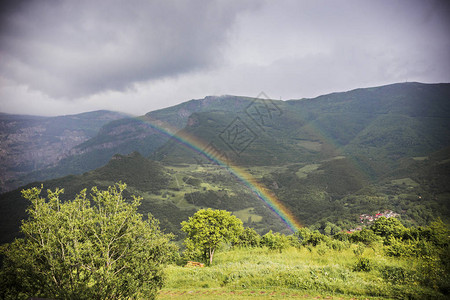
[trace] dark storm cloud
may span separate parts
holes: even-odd
[[[231,1],[68,1],[48,1],[25,1],[11,2],[0,7],[1,20],[0,53],[0,74],[32,89],[39,90],[52,97],[61,97],[74,98],[109,90],[122,91],[133,87],[134,83],[156,78],[162,78],[211,67],[220,61],[222,47],[226,42],[228,32],[238,13],[256,7],[249,2]]]

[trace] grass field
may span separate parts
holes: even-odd
[[[431,288],[419,285],[416,276],[419,272],[420,264],[413,259],[399,259],[385,256],[381,247],[369,248],[364,248],[363,253],[358,253],[358,246],[353,244],[342,250],[333,250],[321,245],[314,247],[289,248],[281,252],[268,250],[267,248],[241,249],[233,249],[217,253],[213,266],[202,268],[191,268],[173,265],[168,266],[166,270],[167,278],[166,284],[159,294],[158,299],[245,299],[249,298],[272,299],[300,298],[307,299],[439,299],[440,294]],[[356,271],[356,267],[361,257],[367,259],[369,263],[368,269],[364,271]]]

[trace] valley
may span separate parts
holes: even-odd
[[[58,153],[47,153],[55,158],[52,163],[35,168],[9,179],[11,186],[22,184],[21,188],[0,194],[2,241],[8,241],[17,234],[20,220],[25,217],[26,204],[19,194],[22,188],[43,184],[45,189],[65,188],[63,199],[71,199],[83,188],[106,187],[120,181],[127,183],[130,192],[144,198],[140,210],[144,215],[150,213],[160,220],[162,228],[182,238],[178,224],[200,208],[227,209],[240,217],[246,226],[251,226],[262,234],[270,230],[288,234],[292,231],[269,205],[263,201],[245,181],[251,177],[255,184],[265,188],[299,223],[322,231],[330,222],[341,230],[356,228],[361,214],[371,214],[388,209],[400,214],[403,223],[411,225],[425,225],[437,217],[449,221],[450,103],[450,84],[437,84],[403,83],[368,89],[360,89],[308,99],[284,101],[231,96],[211,97],[190,101],[138,117],[117,119],[89,131],[91,137],[83,140]],[[3,175],[14,169],[5,164]],[[2,143],[2,153],[10,153],[6,145]],[[8,127],[2,127],[3,136],[8,136]]]
[[[55,226],[54,221],[69,220],[70,230],[57,227],[54,233],[37,232],[50,240],[57,237],[56,249],[64,243],[81,260],[104,248],[102,243],[86,255],[80,253],[92,243],[78,247],[79,241],[65,236],[81,234],[90,223],[96,240],[118,234],[112,241],[130,237],[123,234],[131,220],[147,222],[148,230],[137,237],[137,241],[163,242],[156,252],[167,262],[148,265],[165,274],[164,285],[151,288],[158,299],[263,298],[369,298],[373,299],[424,298],[444,299],[448,293],[448,227],[450,216],[450,84],[404,83],[321,96],[316,98],[285,101],[231,96],[211,97],[195,100],[133,118],[105,111],[55,118],[1,115],[2,192],[0,196],[0,241],[5,266],[0,273],[6,288],[13,296],[21,278],[17,270],[31,270],[27,263],[34,267],[39,261],[28,262],[29,255],[19,243],[24,242],[23,221],[48,198],[52,198],[43,216],[54,209],[55,216],[48,225]],[[242,228],[238,236],[218,244],[214,264],[211,255],[187,244],[189,233],[182,227],[196,212],[226,211]],[[106,221],[81,224],[86,218],[72,217],[90,211],[93,217],[98,207],[117,196],[117,183],[125,183],[127,188],[115,203],[98,210]],[[136,205],[136,216],[127,215],[118,230],[95,232],[100,226],[109,226],[126,215],[117,209],[126,205]],[[42,198],[31,203],[23,197],[32,193],[42,187]],[[191,260],[211,264],[204,268],[188,267]],[[99,197],[93,208],[87,206],[95,200],[84,200],[84,195]],[[44,294],[38,285],[29,295]],[[198,228],[207,228],[218,220],[211,220]],[[104,264],[100,265],[95,276],[103,274]],[[62,209],[66,205],[78,205],[76,209]],[[155,234],[152,239],[141,239],[146,234]],[[127,247],[139,244],[132,238]],[[113,208],[110,216],[104,213],[108,207]],[[153,279],[157,282],[162,279],[159,272]],[[83,272],[77,269],[68,276]]]

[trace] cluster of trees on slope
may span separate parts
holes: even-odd
[[[127,185],[119,183],[105,190],[92,189],[89,197],[84,189],[73,200],[62,203],[58,197],[64,190],[48,191],[48,200],[40,197],[41,189],[33,188],[23,191],[23,196],[32,202],[28,209],[29,219],[22,223],[23,238],[16,239],[13,243],[1,245],[0,297],[6,299],[17,299],[33,297],[45,297],[71,299],[89,299],[154,298],[164,282],[163,270],[166,263],[173,262],[183,263],[187,260],[202,260],[211,265],[216,252],[226,244],[230,247],[265,247],[271,250],[282,252],[289,247],[305,247],[310,250],[316,248],[318,253],[325,255],[330,250],[341,250],[358,243],[355,253],[359,258],[354,271],[371,271],[371,261],[362,255],[366,247],[380,247],[388,257],[415,257],[423,262],[422,274],[417,275],[420,284],[437,290],[443,294],[450,294],[450,232],[447,226],[439,219],[428,226],[406,228],[398,219],[381,217],[369,227],[352,234],[340,232],[328,235],[303,227],[291,236],[270,231],[261,237],[253,228],[244,228],[242,221],[225,210],[201,209],[181,225],[186,237],[184,243],[186,248],[181,258],[177,247],[169,241],[174,236],[160,232],[158,221],[150,215],[144,220],[137,211],[141,198],[133,197],[132,201],[126,201],[122,195]]]

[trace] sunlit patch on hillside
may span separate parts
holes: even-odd
[[[322,143],[313,141],[304,140],[297,143],[299,146],[304,148],[308,150],[315,151],[320,151],[321,149]]]
[[[248,208],[233,212],[234,215],[240,219],[245,223],[251,223],[255,222],[258,223],[262,221],[263,219],[263,217],[254,213],[254,208],[250,207],[251,208]]]
[[[297,177],[300,179],[306,178],[308,175],[310,173],[317,170],[321,165],[322,164],[308,164],[301,168],[296,172]]]
[[[392,179],[391,184],[396,185],[404,185],[412,187],[418,187],[419,185],[419,184],[410,178],[402,178],[400,179],[393,180]]]

